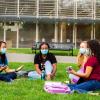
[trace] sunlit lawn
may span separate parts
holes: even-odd
[[[27,78],[20,78],[11,83],[1,82],[0,83],[0,100],[100,100],[100,96],[93,96],[86,94],[80,94],[74,93],[76,94],[51,94],[47,93],[43,90],[44,82],[46,81],[38,80],[30,80]],[[56,77],[55,78],[53,81],[58,81],[65,82],[63,81],[68,80],[67,75],[65,70],[67,66],[71,65],[69,64],[65,64],[61,63],[63,64],[58,64]],[[22,70],[30,70],[34,69],[33,64],[31,63],[11,63],[8,65],[12,68],[16,68],[20,65],[24,64],[24,69]],[[75,64],[71,64],[75,69],[77,68]]]

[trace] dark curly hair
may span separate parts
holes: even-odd
[[[90,47],[91,53],[92,54],[97,57],[97,58],[100,63],[100,43],[96,40],[90,40],[87,42],[89,49]]]

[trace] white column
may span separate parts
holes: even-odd
[[[34,42],[39,42],[39,25],[37,21],[36,23],[36,41]],[[37,6],[36,4],[37,8],[37,12],[36,15],[38,20],[39,16],[39,0],[37,0]]]
[[[39,16],[39,0],[37,0],[37,19]]]
[[[75,45],[75,50],[77,46],[77,28],[76,23],[74,23],[73,28],[73,42]]]
[[[54,38],[55,42],[58,42],[58,23],[55,23],[55,33]]]
[[[4,40],[2,41],[6,42],[6,28],[4,26]]]
[[[62,44],[63,40],[63,25],[61,23],[61,28],[60,37],[60,41]]]
[[[93,18],[95,21],[96,15],[96,0],[93,0]]]
[[[17,2],[17,17],[19,17],[19,0]]]
[[[95,21],[96,17],[96,0],[93,0],[93,4],[94,8],[93,13],[94,14],[93,18]],[[95,22],[93,25],[93,31],[94,35],[93,33],[93,39],[95,39]]]
[[[75,50],[77,46],[77,27],[75,22],[74,21],[73,30],[73,43],[75,44],[75,48],[74,46]],[[74,0],[74,19],[77,19],[77,0]]]
[[[36,26],[36,42],[39,42],[39,25],[37,21]]]
[[[95,39],[95,24],[94,22],[91,26],[91,40]]]
[[[93,31],[94,29],[94,34],[93,39],[97,38],[95,36],[95,24],[94,22],[94,26],[93,29],[94,27]]]
[[[74,19],[77,19],[77,0],[74,0]]]
[[[75,29],[74,28],[75,26],[73,24],[73,43],[75,43]]]
[[[19,48],[19,23],[17,23],[17,37],[16,44],[16,48]]]
[[[91,40],[93,39],[94,27],[93,29],[94,25],[92,23],[91,28]]]
[[[77,28],[75,24],[75,50],[77,47]]]
[[[56,18],[58,18],[59,14],[59,0],[56,0],[55,4],[56,2],[55,6],[56,4],[56,13],[55,11],[56,15]]]

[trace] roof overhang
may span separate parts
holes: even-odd
[[[94,19],[96,20],[89,18],[79,18],[77,19],[69,17],[63,18],[59,17],[59,18],[44,16],[46,17],[43,16],[39,17],[41,16],[38,17],[34,16],[36,17],[32,16],[15,16],[5,15],[7,16],[3,15],[1,16],[0,14],[0,22],[9,22],[7,21],[16,22],[20,22],[18,21],[33,23],[41,22],[46,23],[51,23],[62,22],[73,23],[71,24],[75,23],[78,24],[76,23],[85,24],[83,23],[87,24],[96,23],[100,23],[100,19]]]

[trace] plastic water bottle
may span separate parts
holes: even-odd
[[[45,71],[43,69],[41,75],[41,80],[45,80]]]
[[[72,70],[72,66],[68,66],[66,69],[66,72],[68,72]]]

